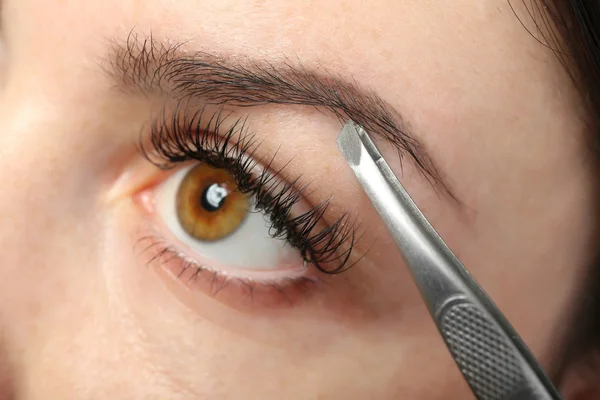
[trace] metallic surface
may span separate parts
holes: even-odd
[[[560,396],[518,335],[498,309],[443,241],[418,208],[394,174],[367,133],[350,120],[345,125],[337,140],[338,146],[393,237],[449,350],[476,397],[483,400],[502,399],[560,399]]]

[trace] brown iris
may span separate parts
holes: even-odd
[[[205,164],[199,164],[190,170],[183,179],[177,191],[176,210],[179,221],[185,231],[194,238],[205,241],[214,241],[224,238],[234,232],[243,222],[248,212],[249,206],[248,196],[236,190],[237,186],[235,179],[227,170],[212,167]]]

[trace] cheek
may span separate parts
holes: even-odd
[[[2,260],[0,264],[0,317],[8,351],[18,366],[13,371],[20,384],[27,382],[27,386],[17,388],[31,398],[46,398],[49,394],[57,398],[90,398],[97,388],[99,374],[103,374],[103,390],[110,391],[117,377],[106,373],[118,362],[123,364],[122,351],[106,291],[102,270],[104,260],[102,230],[94,218],[98,209],[92,205],[82,212],[76,201],[70,202],[67,195],[59,200],[57,193],[66,194],[65,186],[39,184],[26,188],[20,187],[15,191],[5,190],[0,193],[0,214],[7,223],[0,226],[0,242],[2,246]]]
[[[159,378],[194,398],[218,398],[238,395],[240,389],[264,399],[277,392],[280,398],[296,398],[299,388],[305,393],[318,393],[328,398],[351,398],[360,392],[359,398],[367,398],[375,393],[381,398],[394,397],[398,393],[419,396],[422,389],[420,382],[429,379],[415,376],[411,391],[397,383],[398,377],[414,376],[413,366],[442,356],[431,366],[440,372],[428,374],[436,383],[435,393],[454,391],[461,394],[460,374],[447,373],[452,364],[433,326],[428,326],[429,316],[409,311],[360,318],[358,310],[352,317],[341,310],[323,311],[331,306],[325,302],[331,297],[319,299],[323,304],[310,303],[272,314],[242,312],[231,308],[219,301],[196,291],[183,292],[180,282],[168,278],[158,269],[146,267],[135,254],[133,247],[140,233],[138,214],[126,205],[117,210],[118,217],[108,223],[112,232],[128,232],[127,238],[116,236],[106,242],[107,253],[105,276],[112,315],[116,317],[112,329],[120,334],[121,346],[159,374]],[[361,376],[366,382],[348,393],[348,376]],[[439,376],[447,377],[441,385]],[[119,254],[118,259],[107,254]]]

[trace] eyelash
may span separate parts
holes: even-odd
[[[308,185],[303,185],[298,188],[300,178],[283,184],[282,174],[285,166],[275,171],[271,171],[276,154],[266,160],[258,173],[255,172],[261,160],[251,158],[260,144],[248,130],[246,120],[242,118],[235,121],[226,129],[221,129],[228,116],[221,109],[206,116],[207,111],[203,109],[191,114],[186,110],[176,109],[172,114],[166,112],[150,126],[149,147],[144,140],[140,140],[140,150],[147,159],[161,169],[171,169],[182,163],[193,161],[206,163],[214,167],[227,170],[234,177],[241,192],[254,196],[256,209],[269,217],[269,234],[272,238],[285,240],[292,246],[298,249],[305,262],[325,274],[338,274],[348,269],[350,257],[357,240],[356,227],[349,219],[348,214],[344,214],[328,226],[313,233],[329,207],[329,201],[323,201],[311,209],[297,216],[291,216],[291,211],[296,204],[305,199],[308,191]],[[171,249],[166,249],[170,254],[175,252]],[[191,264],[186,260],[185,265]]]

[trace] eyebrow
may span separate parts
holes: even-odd
[[[350,118],[377,139],[390,143],[397,151],[401,164],[406,156],[411,159],[419,171],[433,186],[453,199],[457,199],[422,143],[414,133],[410,131],[401,114],[381,98],[375,91],[362,88],[358,83],[327,72],[312,70],[292,64],[289,60],[277,63],[245,56],[235,56],[218,55],[200,51],[188,51],[184,49],[185,42],[173,43],[158,39],[151,35],[142,37],[132,31],[125,40],[112,40],[111,52],[104,69],[116,80],[118,88],[128,92],[137,92],[145,95],[166,94],[177,99],[202,99],[210,104],[219,105],[227,104],[238,107],[248,107],[272,104],[283,105],[310,106],[329,111],[342,122]]]

